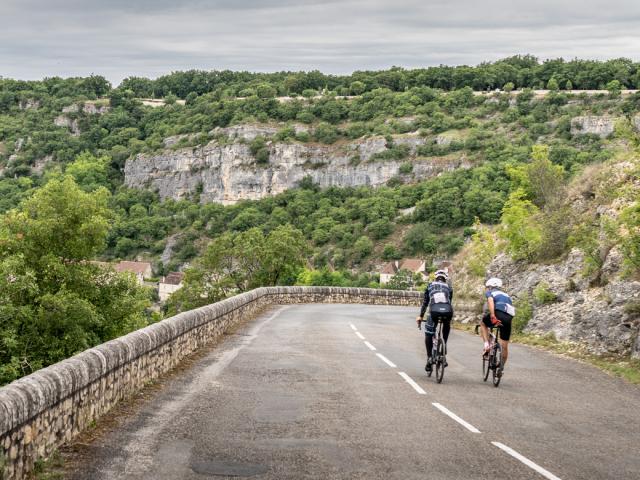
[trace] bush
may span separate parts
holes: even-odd
[[[406,175],[411,173],[413,169],[413,164],[409,162],[406,162],[401,165],[400,164],[399,171],[400,173]]]
[[[548,284],[543,282],[534,287],[533,294],[535,300],[538,305],[543,305],[555,302],[558,298],[556,294],[551,291]]]
[[[382,254],[382,259],[388,261],[401,259],[401,252],[399,252],[396,246],[390,244],[386,244],[384,248]]]
[[[512,326],[514,334],[519,334],[523,332],[526,327],[531,319],[533,315],[533,309],[529,297],[525,295],[514,302],[514,306],[516,310],[516,314],[512,321]]]
[[[314,133],[316,140],[322,143],[326,144],[330,144],[334,143],[339,137],[339,133],[337,128],[327,123],[324,122],[319,124]]]

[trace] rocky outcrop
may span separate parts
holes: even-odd
[[[383,137],[374,137],[352,142],[330,145],[270,142],[268,146],[270,155],[268,164],[258,165],[246,143],[223,143],[214,140],[205,146],[167,151],[152,155],[141,154],[127,161],[125,167],[125,183],[128,187],[157,189],[162,199],[170,198],[179,199],[199,191],[201,202],[218,202],[229,204],[244,199],[258,199],[279,193],[296,186],[307,175],[321,187],[342,187],[366,185],[375,186],[384,185],[392,178],[400,175],[400,166],[408,160],[394,161],[373,160],[374,155],[387,150],[386,141]],[[414,159],[412,173],[403,175],[407,179],[419,179],[437,175],[441,172],[470,166],[462,154],[454,159]],[[252,129],[246,126],[218,131],[229,138],[233,135],[246,141],[269,132],[275,133],[278,129]],[[426,142],[423,137],[414,134],[394,136],[394,145],[408,145],[410,153],[415,154],[416,147]]]
[[[586,346],[590,352],[597,354],[629,354],[640,359],[640,317],[627,306],[640,303],[640,282],[620,277],[622,256],[615,247],[607,254],[602,268],[590,276],[586,274],[584,254],[578,249],[573,249],[564,261],[549,265],[529,265],[514,261],[506,254],[499,254],[488,268],[489,274],[505,279],[507,291],[520,300],[527,299],[533,305],[533,315],[525,330],[532,333],[543,334],[553,333],[558,340],[576,342]],[[547,302],[537,301],[534,292],[536,288],[545,290],[551,293]]]
[[[68,128],[71,132],[74,137],[80,135],[80,131],[78,121],[77,119],[73,119],[68,116],[64,114],[58,116],[54,119],[54,123],[56,126]]]
[[[578,134],[594,134],[603,138],[607,137],[613,133],[615,124],[616,118],[608,116],[576,116],[571,121],[571,133],[575,135]]]
[[[93,115],[100,115],[110,111],[110,106],[105,104],[88,101],[82,104],[76,103],[63,107],[62,114],[53,119],[56,126],[68,128],[74,137],[80,135],[79,123],[77,118],[78,114]]]

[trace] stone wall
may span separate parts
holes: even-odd
[[[254,290],[202,308],[183,313],[93,348],[0,388],[0,479],[11,480],[24,478],[32,469],[35,461],[48,456],[61,445],[73,439],[76,435],[122,400],[137,392],[148,383],[177,366],[182,359],[217,339],[228,329],[243,319],[254,316],[269,305],[301,303],[350,303],[412,306],[420,304],[421,294],[417,292],[333,287],[268,287]]]

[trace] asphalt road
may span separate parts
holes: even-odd
[[[449,342],[448,366],[442,385],[425,376],[423,335],[415,328],[416,308],[349,305],[303,305],[278,307],[230,335],[190,369],[170,381],[155,397],[89,446],[90,457],[70,475],[76,479],[212,479],[249,477],[259,479],[556,479],[640,479],[640,389],[583,364],[523,346],[512,345],[506,372],[499,389],[481,380],[481,339],[468,333],[453,330]]]

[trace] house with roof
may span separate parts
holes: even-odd
[[[151,278],[152,276],[152,267],[151,263],[147,262],[121,261],[113,267],[118,272],[129,272],[133,273],[136,277],[139,284],[144,285],[144,279]]]
[[[426,266],[426,261],[419,259],[403,259],[401,260],[397,260],[390,262],[385,265],[380,273],[380,285],[385,285],[390,281],[392,277],[396,275],[399,270],[407,270],[415,274],[418,273],[426,278],[426,274],[425,270]]]
[[[159,283],[159,287],[158,291],[160,300],[162,301],[166,301],[172,293],[182,288],[183,284],[184,272],[171,272],[167,275],[162,277],[162,279]]]

